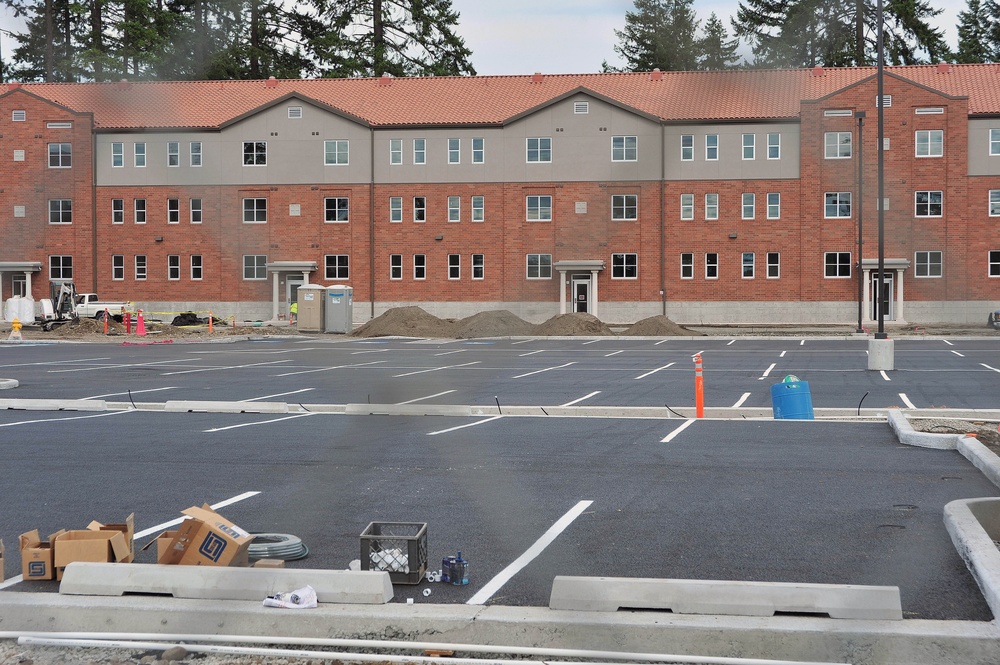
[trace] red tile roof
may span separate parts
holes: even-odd
[[[97,129],[174,128],[215,128],[295,93],[377,126],[410,125],[497,125],[580,88],[588,90],[665,121],[797,119],[801,100],[818,99],[876,74],[875,67],[790,70],[748,70],[717,72],[663,72],[659,78],[647,73],[556,75],[534,76],[503,76],[376,79],[325,79],[303,80],[20,84],[23,89],[74,110],[93,113]],[[970,115],[1000,114],[1000,65],[886,67],[885,71],[952,96],[968,96]],[[0,93],[18,86],[0,84]]]

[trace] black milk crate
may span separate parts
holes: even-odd
[[[392,584],[419,584],[427,569],[428,556],[427,537],[427,524],[418,522],[371,522],[360,536],[360,557],[362,570],[388,571]]]

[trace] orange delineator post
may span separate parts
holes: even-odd
[[[104,336],[108,334],[109,325],[108,321],[110,317],[109,316],[109,312],[107,307],[104,312],[104,332],[103,330]]]
[[[700,354],[694,355],[695,369],[695,391],[696,413],[697,418],[704,418],[704,385],[702,359]]]
[[[213,314],[211,310],[210,309],[209,314],[208,330],[210,333],[213,332]]]

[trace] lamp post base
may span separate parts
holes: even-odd
[[[869,340],[868,353],[868,370],[894,370],[894,340],[886,338]]]

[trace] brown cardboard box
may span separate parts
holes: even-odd
[[[285,568],[285,561],[281,559],[261,559],[256,561],[253,565],[253,567],[258,568]]]
[[[200,508],[193,507],[181,512],[192,519],[184,520],[173,534],[164,552],[157,538],[158,563],[165,564],[225,566],[248,566],[248,552],[253,536],[220,515],[207,504]],[[165,540],[166,533],[160,536]]]
[[[87,527],[88,530],[101,531],[119,531],[123,534],[125,541],[129,548],[129,553],[127,557],[121,560],[122,563],[128,563],[133,562],[135,557],[134,538],[135,529],[134,526],[134,513],[127,516],[124,523],[116,524],[103,524],[93,520]]]
[[[66,531],[54,539],[54,565],[56,572],[56,579],[61,580],[64,567],[72,562],[78,561],[93,562],[123,562],[130,557],[129,547],[122,532],[115,530],[107,531],[86,529]]]
[[[53,544],[56,538],[65,532],[60,531],[50,536],[48,541],[42,541],[38,529],[22,534],[19,538],[19,546],[22,562],[22,576],[24,581],[38,581],[55,579]]]

